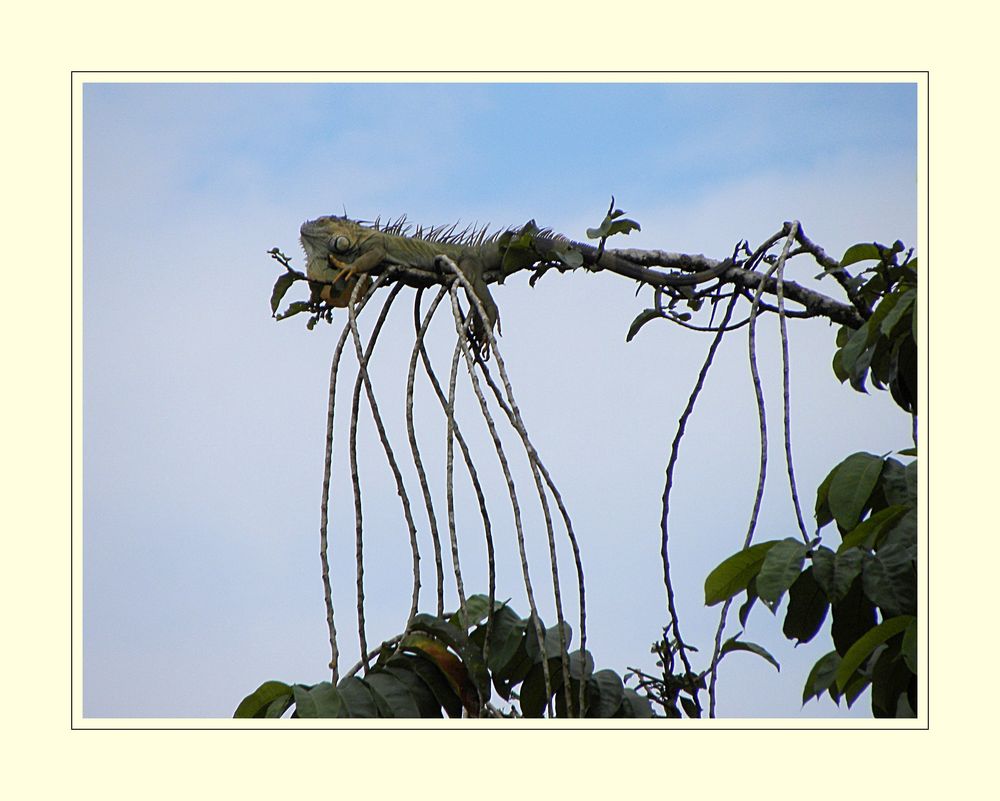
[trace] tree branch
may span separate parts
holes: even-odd
[[[700,272],[718,267],[724,260],[715,260],[700,254],[673,253],[660,250],[623,249],[606,251],[619,258],[587,268],[594,272],[604,270],[656,287],[670,287],[672,277],[663,270],[674,270],[690,273]],[[856,305],[845,303],[786,279],[783,283],[784,299],[801,305],[805,310],[785,312],[790,316],[805,317],[825,317],[835,323],[857,329],[864,323],[865,317]],[[754,270],[749,270],[733,265],[718,279],[742,289],[754,291],[763,283],[762,292],[777,296],[777,280]],[[394,278],[410,286],[425,287],[442,284],[448,280],[449,276],[430,270],[393,266]],[[826,270],[829,264],[838,264],[806,239],[802,244],[804,250],[814,256]],[[486,272],[483,279],[488,283],[496,283],[502,276],[496,272]],[[378,275],[385,267],[378,267],[372,271],[372,275]],[[842,277],[842,273],[832,271],[833,276]]]

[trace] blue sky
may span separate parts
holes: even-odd
[[[275,323],[267,304],[277,268],[265,252],[276,245],[302,263],[296,237],[302,220],[343,210],[362,219],[406,213],[421,224],[460,221],[512,225],[533,218],[576,239],[602,218],[611,194],[644,228],[620,244],[725,257],[742,237],[757,243],[794,217],[833,256],[859,240],[916,242],[916,88],[911,85],[720,85],[88,84],[84,93],[84,530],[84,715],[103,717],[229,717],[242,696],[269,678],[310,683],[326,678],[326,634],[317,549],[328,364],[343,318],[308,333],[298,319]],[[504,324],[501,345],[527,426],[572,513],[587,576],[589,644],[600,668],[652,667],[649,646],[666,620],[658,552],[660,498],[669,443],[709,341],[705,335],[651,324],[627,345],[624,332],[649,299],[623,278],[581,273],[547,276],[531,289],[524,274],[493,290]],[[717,612],[700,604],[703,577],[742,542],[756,481],[756,419],[743,334],[726,341],[684,443],[672,505],[672,551],[685,637],[709,654]],[[808,511],[815,487],[834,463],[858,449],[881,453],[908,445],[909,423],[884,393],[861,396],[837,383],[829,367],[835,330],[821,321],[791,322],[793,433],[800,492]],[[811,664],[826,651],[822,637],[794,650],[765,609],[755,609],[745,637],[765,644],[783,665],[781,673],[751,655],[735,654],[722,665],[718,712],[733,717],[866,714],[864,698],[850,713],[825,701],[800,708],[801,686]],[[401,630],[409,603],[409,551],[396,493],[369,419],[362,418],[362,462],[369,541],[369,642],[376,642]],[[758,540],[795,535],[780,456],[780,375],[773,321],[764,320],[759,334],[772,437],[770,475]],[[372,376],[398,452],[405,451],[401,401],[412,338],[407,291],[381,338]],[[332,498],[335,595],[345,666],[355,662],[352,499],[341,479]],[[443,433],[435,402],[425,388],[418,397],[418,433],[427,463],[443,464]],[[498,472],[466,386],[461,407],[503,516]],[[486,588],[469,497],[458,511],[474,532],[462,553],[468,588]],[[523,614],[521,581],[510,536],[501,552],[499,590]],[[445,373],[455,335],[444,324],[432,330],[432,357]],[[431,610],[433,567],[426,550],[424,608]],[[807,284],[815,265],[794,263],[789,277]],[[536,584],[545,587],[546,555],[535,556]]]

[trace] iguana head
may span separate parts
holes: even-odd
[[[300,229],[300,241],[307,258],[307,266],[306,273],[309,278],[317,280],[331,280],[338,271],[330,262],[331,256],[344,261],[351,261],[356,253],[358,244],[365,231],[359,224],[344,217],[332,216],[325,216],[303,223]]]

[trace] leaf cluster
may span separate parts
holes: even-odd
[[[676,640],[671,640],[668,634],[668,629],[664,629],[663,639],[652,645],[651,652],[657,656],[656,666],[661,669],[661,676],[653,676],[641,670],[633,668],[625,676],[626,683],[634,677],[650,702],[660,707],[667,718],[680,718],[686,715],[691,718],[699,718],[703,715],[699,694],[706,689],[705,676],[688,669],[680,669],[676,664],[676,657],[680,650],[680,643]],[[686,645],[687,650],[696,651],[695,647]]]
[[[827,693],[837,704],[843,696],[849,707],[870,686],[872,690],[872,712],[877,717],[912,717],[916,715],[917,573],[917,460],[905,465],[896,459],[860,452],[851,455],[831,470],[817,491],[815,511],[818,530],[834,522],[841,541],[835,550],[823,544],[821,535],[808,544],[792,538],[757,543],[727,558],[705,580],[705,604],[713,605],[746,593],[738,618],[744,627],[752,606],[759,600],[775,614],[786,592],[789,598],[782,632],[797,645],[812,640],[830,614],[834,649],[816,662],[803,690],[803,703]]]
[[[532,287],[550,268],[555,268],[561,272],[585,266],[594,269],[593,265],[602,255],[608,238],[618,234],[628,234],[632,231],[641,229],[638,222],[624,217],[625,212],[615,208],[614,196],[604,219],[596,228],[587,228],[587,238],[599,240],[595,255],[587,262],[580,245],[564,237],[552,235],[551,231],[540,229],[535,221],[531,220],[519,229],[504,232],[496,240],[501,255],[501,284],[504,277],[520,270],[532,267],[534,271],[528,282]],[[590,246],[584,246],[591,252]]]
[[[311,313],[307,323],[307,329],[312,330],[319,321],[324,320],[328,323],[332,323],[334,309],[345,305],[353,289],[353,283],[346,278],[341,278],[331,284],[308,279],[306,275],[290,267],[290,259],[277,248],[273,248],[267,252],[286,269],[276,280],[270,298],[270,306],[273,319],[282,320],[306,312]],[[288,290],[298,281],[304,281],[309,285],[310,297],[308,301],[293,301],[279,314],[278,309]]]
[[[486,595],[473,595],[461,610],[444,618],[428,614],[416,614],[404,636],[383,645],[376,663],[362,676],[346,676],[334,686],[330,681],[309,685],[267,681],[242,700],[233,716],[237,718],[281,718],[291,709],[291,718],[408,718],[477,717],[486,712],[494,690],[510,707],[502,716],[539,718],[547,713],[567,717],[567,689],[564,685],[559,627],[547,628],[538,620],[544,635],[540,646],[535,617],[521,618],[506,603],[495,602],[492,617]],[[569,704],[576,717],[582,681],[584,700],[583,718],[652,717],[649,702],[632,689],[612,670],[595,671],[591,653],[578,650],[568,654]],[[563,642],[570,642],[571,628],[564,623]],[[544,663],[550,677],[546,684]]]
[[[917,261],[908,250],[901,263],[898,256],[905,251],[903,243],[898,240],[890,247],[874,243],[861,243],[849,247],[840,262],[840,270],[859,262],[876,261],[875,265],[846,281],[848,288],[871,311],[861,328],[840,327],[837,338],[837,349],[831,366],[841,383],[848,382],[857,391],[866,392],[866,382],[869,377],[878,389],[888,388],[894,400],[904,411],[916,414],[917,408]]]

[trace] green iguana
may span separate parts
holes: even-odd
[[[471,285],[486,314],[486,321],[473,312],[470,338],[484,351],[488,351],[487,332],[498,324],[498,310],[487,286],[487,275],[501,283],[506,276],[518,270],[538,264],[566,269],[579,267],[606,268],[635,277],[637,265],[594,246],[576,242],[538,227],[533,220],[523,226],[487,234],[485,229],[469,229],[456,233],[455,226],[411,230],[403,218],[385,224],[361,222],[338,216],[326,216],[303,223],[300,230],[302,245],[307,257],[307,278],[325,285],[321,297],[332,305],[346,305],[356,281],[392,265],[441,274],[437,256],[447,256],[456,264]],[[718,277],[733,265],[728,259],[706,271],[667,275],[663,285],[670,287],[692,286]]]

